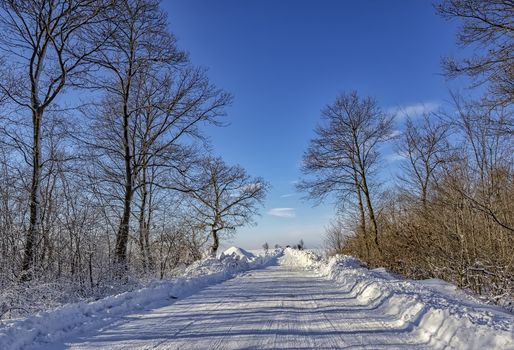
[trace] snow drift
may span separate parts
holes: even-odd
[[[400,280],[390,275],[383,269],[368,270],[354,257],[337,255],[326,260],[312,252],[295,250],[287,248],[280,260],[281,264],[315,270],[321,275],[340,284],[344,292],[357,300],[359,304],[377,308],[387,315],[394,316],[397,320],[397,326],[409,329],[430,346],[436,348],[481,349],[514,349],[514,316],[501,308],[482,304],[445,282],[437,280],[417,281]]]
[[[273,254],[262,256],[254,256],[252,260],[242,259],[237,255],[222,255],[219,259],[210,257],[194,263],[186,269],[181,277],[167,281],[155,281],[145,288],[108,297],[89,303],[83,302],[66,305],[51,311],[41,312],[22,320],[5,325],[0,325],[0,349],[5,350],[23,349],[35,344],[50,343],[78,332],[99,327],[112,322],[119,317],[145,309],[159,307],[171,304],[174,300],[188,296],[206,287],[229,279],[244,271],[267,266],[276,263],[277,258],[282,252],[276,250]],[[232,250],[244,253],[242,249],[236,248]]]

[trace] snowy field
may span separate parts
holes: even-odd
[[[287,249],[283,252],[276,250],[265,256],[232,247],[217,259],[207,259],[190,266],[180,278],[165,282],[155,283],[143,289],[110,297],[91,303],[70,304],[53,311],[41,313],[0,328],[0,349],[147,349],[151,348],[172,349],[277,349],[387,348],[392,349],[514,349],[514,315],[499,308],[479,303],[447,283],[438,280],[420,281],[398,280],[381,269],[369,270],[362,267],[358,261],[350,257],[334,257],[327,260],[311,252]]]

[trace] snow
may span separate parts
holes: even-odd
[[[100,327],[110,323],[126,314],[138,311],[170,304],[176,300],[192,294],[210,285],[216,284],[231,278],[242,272],[257,268],[261,268],[274,263],[282,251],[276,251],[272,255],[256,257],[251,261],[232,256],[225,257],[220,259],[210,257],[192,264],[183,273],[182,277],[167,281],[155,281],[145,288],[108,297],[91,303],[82,302],[66,305],[51,311],[41,312],[22,320],[0,326],[0,349],[5,350],[23,349],[30,345],[37,344],[51,343],[63,337],[68,336],[77,332]]]
[[[445,282],[438,280],[414,281],[402,280],[382,269],[369,270],[354,257],[338,256],[325,259],[313,252],[287,249],[282,253],[274,250],[267,256],[258,256],[237,247],[231,247],[218,258],[209,258],[193,264],[185,270],[183,276],[170,281],[155,283],[143,289],[106,298],[93,303],[76,303],[48,312],[42,313],[0,328],[0,349],[129,349],[152,348],[172,349],[243,348],[277,348],[300,349],[357,347],[361,348],[420,349],[514,349],[514,316],[500,308],[482,304]]]
[[[313,252],[306,250],[304,251],[296,250],[289,248],[284,249],[287,253],[280,258],[280,262],[282,265],[289,266],[305,268],[316,268],[320,266],[321,257]]]
[[[252,253],[241,248],[232,246],[226,250],[222,253],[221,257],[228,256],[239,257],[237,258],[243,259],[247,259],[247,261],[251,261],[255,259],[256,256]]]
[[[368,270],[356,258],[340,255],[324,260],[312,252],[305,252],[286,249],[282,262],[292,266],[297,266],[316,270],[319,275],[336,282],[361,305],[378,304],[386,315],[398,315],[400,323],[410,323],[422,337],[435,347],[448,347],[460,349],[514,349],[514,315],[498,307],[482,304],[449,283],[435,279],[420,281],[401,280],[389,274],[383,269]]]

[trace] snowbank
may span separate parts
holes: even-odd
[[[283,252],[277,251],[271,255],[254,257],[252,261],[241,259],[234,255],[224,256],[218,259],[212,257],[196,262],[187,268],[182,277],[167,281],[159,281],[151,283],[148,287],[134,291],[123,293],[88,303],[84,302],[69,304],[51,311],[38,313],[23,320],[0,326],[0,350],[11,350],[22,349],[35,343],[50,343],[77,332],[100,327],[111,322],[124,315],[136,312],[143,309],[152,308],[168,305],[176,299],[185,297],[207,286],[227,280],[242,272],[253,269],[260,268],[276,263],[277,257]]]
[[[281,264],[316,270],[319,274],[340,283],[344,292],[357,300],[360,304],[380,308],[398,320],[398,326],[409,328],[421,339],[429,345],[436,348],[481,349],[514,349],[514,315],[498,307],[481,304],[455,287],[445,282],[437,280],[417,281],[400,280],[390,275],[383,269],[369,270],[353,257],[339,255],[326,260],[311,252],[286,249],[280,260]]]

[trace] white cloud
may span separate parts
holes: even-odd
[[[287,198],[295,196],[295,193],[286,193],[288,194],[284,194],[280,195],[280,198]]]
[[[273,208],[267,212],[269,213],[267,214],[274,216],[288,218],[292,218],[296,217],[295,208]]]
[[[400,135],[401,135],[401,131],[396,129],[394,130],[393,130],[389,136],[390,138],[394,138]]]
[[[408,117],[412,117],[412,118],[420,116],[424,114],[424,113],[428,113],[436,111],[440,106],[440,104],[435,102],[425,102],[423,103],[419,103],[407,105],[392,107],[387,109],[388,112],[396,114],[396,119],[402,119]]]
[[[250,192],[258,190],[262,187],[262,183],[258,182],[250,184],[241,187],[240,191],[243,192]]]

